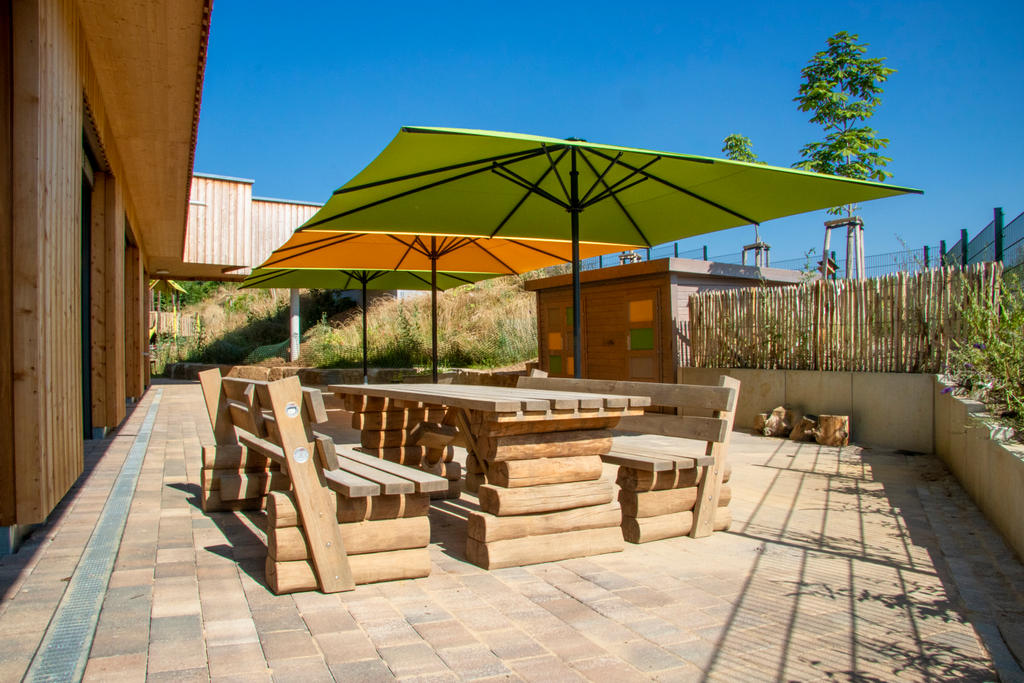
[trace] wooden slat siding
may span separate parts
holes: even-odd
[[[246,265],[256,266],[266,260],[273,250],[285,242],[292,234],[296,228],[307,220],[319,209],[319,205],[281,201],[269,201],[261,199],[253,199],[251,207],[252,237],[249,241],[249,252]]]
[[[12,299],[13,246],[12,191],[12,131],[11,126],[12,104],[11,99],[12,71],[11,0],[0,0],[0,424],[8,426],[0,430],[0,526],[15,525],[15,477],[13,428],[12,374],[13,322]]]
[[[234,265],[242,266],[259,264],[249,263],[249,252],[245,241],[252,233],[252,182],[246,182],[193,176],[192,180],[185,245],[184,261],[194,263]]]
[[[95,171],[91,198],[92,202],[90,225],[90,331],[91,341],[90,358],[92,397],[92,423],[95,428],[108,425],[108,397],[106,393],[108,356],[106,352],[107,326],[106,304],[107,274],[106,243],[108,239],[105,196],[109,185],[113,183],[112,177],[101,171]]]
[[[146,284],[143,274],[143,267],[140,250],[133,246],[125,246],[125,255],[126,319],[122,338],[125,349],[124,359],[125,375],[125,393],[133,398],[137,399],[141,397],[145,389],[144,354],[147,348],[148,330],[145,325],[146,319],[143,314],[145,305]]]
[[[105,384],[100,387],[93,387],[94,396],[99,389],[104,392],[106,399],[106,421],[102,424],[110,429],[115,427],[125,418],[126,375],[118,370],[125,365],[126,300],[125,285],[127,281],[126,272],[124,211],[120,185],[114,178],[108,177],[105,183],[104,200],[104,272],[103,281],[105,285],[104,300],[105,334],[102,339],[108,369]]]
[[[12,130],[13,224],[19,227],[12,248],[12,370],[13,438],[16,523],[41,523],[83,470],[81,387],[81,315],[80,295],[81,227],[80,219],[82,108],[81,86],[78,75],[79,32],[72,2],[49,1],[13,3],[12,20]]]
[[[700,293],[689,297],[694,366],[889,372],[939,372],[946,363],[951,340],[959,337],[962,323],[960,311],[967,295],[994,302],[999,296],[1001,263],[974,264],[966,269],[940,268],[913,274],[903,273],[860,282],[844,281],[817,281],[789,287]]]

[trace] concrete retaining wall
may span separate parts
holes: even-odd
[[[852,437],[856,443],[939,455],[978,506],[1020,557],[1024,554],[1024,446],[1005,440],[1007,429],[994,426],[986,420],[984,404],[942,392],[948,386],[934,375],[916,374],[831,372],[777,370],[680,368],[680,383],[713,384],[723,374],[739,379],[741,383],[736,426],[751,429],[755,415],[782,404],[799,412],[851,415]]]
[[[757,414],[784,405],[799,413],[851,415],[852,439],[858,443],[923,453],[934,452],[934,376],[919,374],[831,372],[790,370],[728,369],[693,368],[680,368],[680,383],[713,384],[722,373],[741,381],[736,426],[751,429]]]
[[[933,384],[933,393],[935,408],[935,452],[947,465],[973,500],[1000,532],[1019,557],[1024,558],[1024,456],[1024,445],[998,440],[1006,429],[994,426],[986,420],[983,404],[942,392],[947,385],[936,378]]]

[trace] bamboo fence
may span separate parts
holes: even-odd
[[[813,281],[794,286],[778,287],[761,286],[753,288],[700,293],[689,296],[689,333],[691,365],[698,367],[789,369],[877,372],[942,372],[952,341],[960,337],[962,306],[969,299],[999,302],[1002,264],[987,261],[962,269],[954,267],[929,270],[914,274],[901,273],[869,280]]]

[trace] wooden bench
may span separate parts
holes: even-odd
[[[731,488],[722,484],[729,479],[727,452],[740,384],[738,380],[722,376],[717,386],[690,385],[562,378],[520,377],[518,387],[649,396],[654,409],[668,409],[675,414],[648,412],[641,416],[623,417],[617,426],[618,431],[631,432],[634,436],[616,436],[610,451],[601,457],[605,462],[618,465],[619,502],[622,508],[622,531],[626,541],[640,543],[689,534],[694,539],[728,527],[732,520],[727,505],[731,498]],[[704,442],[702,449],[696,450],[690,440]]]
[[[427,549],[431,532],[427,515],[431,492],[448,490],[446,479],[335,445],[330,438],[314,431],[312,426],[328,420],[320,390],[303,388],[295,376],[274,382],[224,378],[216,368],[199,375],[217,445],[203,448],[202,503],[204,511],[267,508],[267,542],[266,581],[276,594],[319,589],[326,593],[352,589],[356,584],[428,576],[431,567]]]

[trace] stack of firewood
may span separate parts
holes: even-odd
[[[622,532],[625,540],[632,543],[641,543],[686,535],[691,531],[699,481],[704,468],[695,468],[656,472],[619,466],[617,482],[620,487],[619,500],[622,510]],[[714,531],[727,530],[731,523],[731,514],[728,507],[731,497],[731,487],[724,485],[731,477],[731,465],[727,464],[723,476],[723,484],[715,513],[713,527]]]
[[[336,514],[354,582],[360,584],[382,581],[424,577],[430,574],[429,542],[430,526],[427,514],[429,507],[429,494],[422,493],[365,497],[336,496]],[[305,532],[301,526],[293,492],[274,491],[267,497],[267,546],[266,577],[271,589],[278,594],[317,589],[318,583],[312,566]]]
[[[235,510],[262,509],[265,495],[271,490],[287,490],[290,486],[289,479],[277,463],[271,462],[266,457],[251,451],[242,445],[231,444],[210,445],[202,448],[202,466],[200,476],[202,490],[201,499],[203,512]]]
[[[450,444],[455,432],[454,426],[445,425],[447,414],[444,408],[386,398],[344,395],[344,408],[352,412],[352,428],[360,430],[361,451],[396,463],[419,468],[449,480],[449,490],[431,495],[436,498],[458,498],[460,494],[461,465],[454,461],[454,449]],[[416,428],[424,423],[436,428],[429,434],[424,434],[422,429]],[[438,434],[451,431],[447,438],[436,439]]]
[[[806,414],[795,420],[794,412],[780,405],[770,413],[759,413],[755,419],[754,430],[766,436],[774,436],[799,441],[815,441],[821,445],[836,446],[845,446],[849,444],[850,430],[850,417],[842,415],[816,415]]]
[[[602,477],[602,455],[611,450],[611,431],[603,429],[585,429],[564,432],[518,433],[523,427],[522,423],[492,423],[485,426],[476,444],[476,452],[484,463],[488,483],[480,486],[478,491],[480,511],[469,513],[466,553],[470,561],[486,569],[525,565],[623,550],[619,507],[612,503],[613,483]]]

